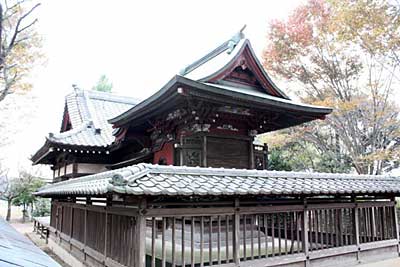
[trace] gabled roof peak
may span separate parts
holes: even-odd
[[[210,60],[214,58],[222,53],[226,52],[227,54],[231,54],[241,40],[245,39],[245,35],[243,32],[246,27],[246,25],[244,25],[241,29],[228,40],[198,60],[189,65],[181,70],[178,74],[183,76],[194,70]]]

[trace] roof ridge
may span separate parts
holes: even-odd
[[[352,174],[344,173],[308,172],[283,171],[267,170],[241,169],[230,168],[198,167],[179,166],[165,165],[161,165],[144,163],[148,169],[149,168],[151,173],[155,173],[159,172],[168,173],[172,172],[177,173],[177,172],[181,173],[198,175],[199,174],[209,174],[211,170],[214,173],[211,175],[226,176],[233,176],[237,175],[239,176],[244,175],[248,176],[265,177],[269,177],[292,178],[292,176],[296,176],[296,178],[300,178],[329,179],[339,178],[354,179],[380,179],[384,178],[395,179],[400,179],[400,178],[389,174],[381,175]]]
[[[136,104],[141,100],[134,97],[115,93],[111,92],[106,92],[98,91],[90,89],[84,89],[76,87],[74,87],[74,91],[69,93],[64,97],[67,98],[73,96],[83,96],[86,92],[91,100],[92,99],[97,99],[112,102],[131,104]]]
[[[121,103],[132,104],[137,104],[140,100],[136,98],[129,96],[118,94],[117,94],[110,92],[104,92],[92,90],[83,90],[86,91],[91,99],[99,99],[104,101]]]
[[[213,50],[191,64],[183,68],[178,74],[183,76],[196,69],[210,60],[214,58],[224,52],[228,50],[227,54],[230,54],[235,48],[240,41],[241,40],[245,38],[243,31],[246,27],[246,25],[244,25],[240,31],[235,34],[228,40],[223,43]]]

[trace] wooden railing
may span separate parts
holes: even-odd
[[[307,262],[324,257],[352,253],[359,259],[361,251],[381,247],[398,245],[398,237],[394,201],[356,202],[337,203],[280,205],[240,206],[238,201],[232,206],[210,207],[169,207],[141,206],[131,207],[97,206],[58,202],[53,202],[51,225],[54,233],[60,243],[67,242],[72,254],[74,247],[84,254],[81,258],[88,262],[88,265],[119,266],[134,266],[169,267],[184,266],[188,267],[207,266],[272,266],[284,263]],[[95,260],[98,264],[91,264],[89,260]]]
[[[303,226],[302,213],[295,211],[257,214],[245,214],[239,215],[235,214],[204,216],[183,216],[161,217],[151,217],[146,220],[147,229],[146,242],[146,254],[150,256],[151,266],[166,266],[167,262],[171,266],[209,266],[213,265],[220,266],[241,261],[247,261],[283,255],[293,254],[302,252],[302,239],[301,235]]]

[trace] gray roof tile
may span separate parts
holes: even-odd
[[[291,195],[304,194],[325,195],[329,194],[400,193],[400,178],[389,176],[377,176],[346,174],[287,172],[229,169],[217,168],[207,168],[172,166],[165,166],[146,164],[140,164],[132,166],[49,185],[39,190],[36,194],[44,196],[67,195],[101,195],[107,193],[115,192],[139,195],[267,195],[282,194]],[[112,179],[116,174],[120,179]],[[122,177],[126,182],[120,183]]]
[[[72,125],[72,129],[62,133],[50,134],[49,141],[59,144],[81,146],[104,147],[111,144],[114,140],[112,125],[108,123],[108,119],[112,118],[132,108],[135,104],[139,102],[137,99],[119,96],[109,93],[87,90],[75,89],[74,92],[66,96],[66,112],[67,110]],[[96,131],[96,129],[100,129],[100,132]]]
[[[5,267],[14,267],[18,266],[33,267],[41,267],[45,266],[52,267],[60,267],[60,265],[56,262],[38,247],[33,244],[28,238],[21,234],[16,231],[16,230],[0,217],[0,266]]]

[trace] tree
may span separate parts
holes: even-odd
[[[268,165],[268,169],[270,170],[281,171],[292,171],[292,168],[289,163],[285,156],[283,155],[284,151],[278,148],[274,148],[269,151]]]
[[[17,90],[28,90],[32,87],[26,78],[29,73],[34,63],[41,57],[40,50],[41,39],[35,30],[36,18],[32,18],[34,10],[41,5],[39,3],[32,6],[30,6],[28,1],[20,0],[12,1],[0,1],[0,101],[4,100],[7,95]]]
[[[353,38],[343,29],[352,30],[344,16],[344,9],[339,7],[353,2],[382,3],[378,1],[342,1],[338,4],[330,4],[321,0],[309,0],[307,3],[296,8],[287,21],[271,21],[267,46],[263,54],[264,66],[270,71],[303,87],[295,92],[303,102],[333,107],[335,111],[323,121],[312,122],[296,128],[290,132],[305,142],[313,145],[320,157],[328,157],[332,165],[340,168],[349,158],[352,165],[358,173],[378,174],[392,167],[394,162],[399,162],[400,132],[399,109],[391,99],[397,65],[393,63],[393,52],[397,49],[395,45],[387,46],[391,49],[365,49],[365,43],[361,39]],[[381,28],[394,27],[386,20],[381,20]],[[383,13],[371,13],[369,17],[378,18]],[[381,6],[388,15],[391,11]],[[359,15],[357,7],[353,11]]]
[[[6,220],[9,221],[11,217],[11,209],[12,205],[23,206],[23,222],[27,217],[27,208],[30,207],[32,212],[34,203],[37,201],[37,198],[32,194],[45,184],[42,179],[40,179],[38,175],[31,172],[23,169],[19,170],[19,174],[18,177],[12,178],[8,175],[8,170],[0,167],[0,199],[3,199],[7,201],[7,211]]]
[[[19,176],[17,179],[18,183],[15,189],[16,193],[16,197],[12,200],[12,204],[18,206],[23,206],[23,214],[22,221],[25,222],[28,215],[28,207],[30,207],[32,213],[34,204],[37,200],[36,196],[32,194],[37,191],[41,187],[45,185],[44,181],[37,176],[25,170],[19,170]]]
[[[291,129],[287,129],[276,132],[265,134],[259,136],[260,142],[267,143],[270,149],[268,166],[270,170],[303,171],[332,172],[333,173],[348,173],[351,168],[350,162],[348,158],[342,159],[340,164],[337,164],[334,153],[321,153],[313,145],[299,137],[292,131],[296,128]]]
[[[93,90],[104,92],[111,92],[113,87],[113,85],[106,76],[107,75],[101,75],[97,83],[92,89]]]
[[[330,3],[336,11],[332,26],[337,28],[342,39],[348,41],[357,42],[368,54],[377,54],[390,59],[390,61],[384,60],[380,64],[390,63],[400,65],[400,2],[396,1],[385,1],[381,0],[365,1],[352,1],[348,0],[343,2],[335,1],[330,0]],[[391,66],[386,66],[389,70]]]
[[[0,165],[0,199],[7,201],[7,209],[6,220],[10,222],[11,214],[11,210],[12,202],[17,195],[18,194],[16,189],[17,187],[17,182],[13,179],[10,178],[8,174],[8,170]]]

